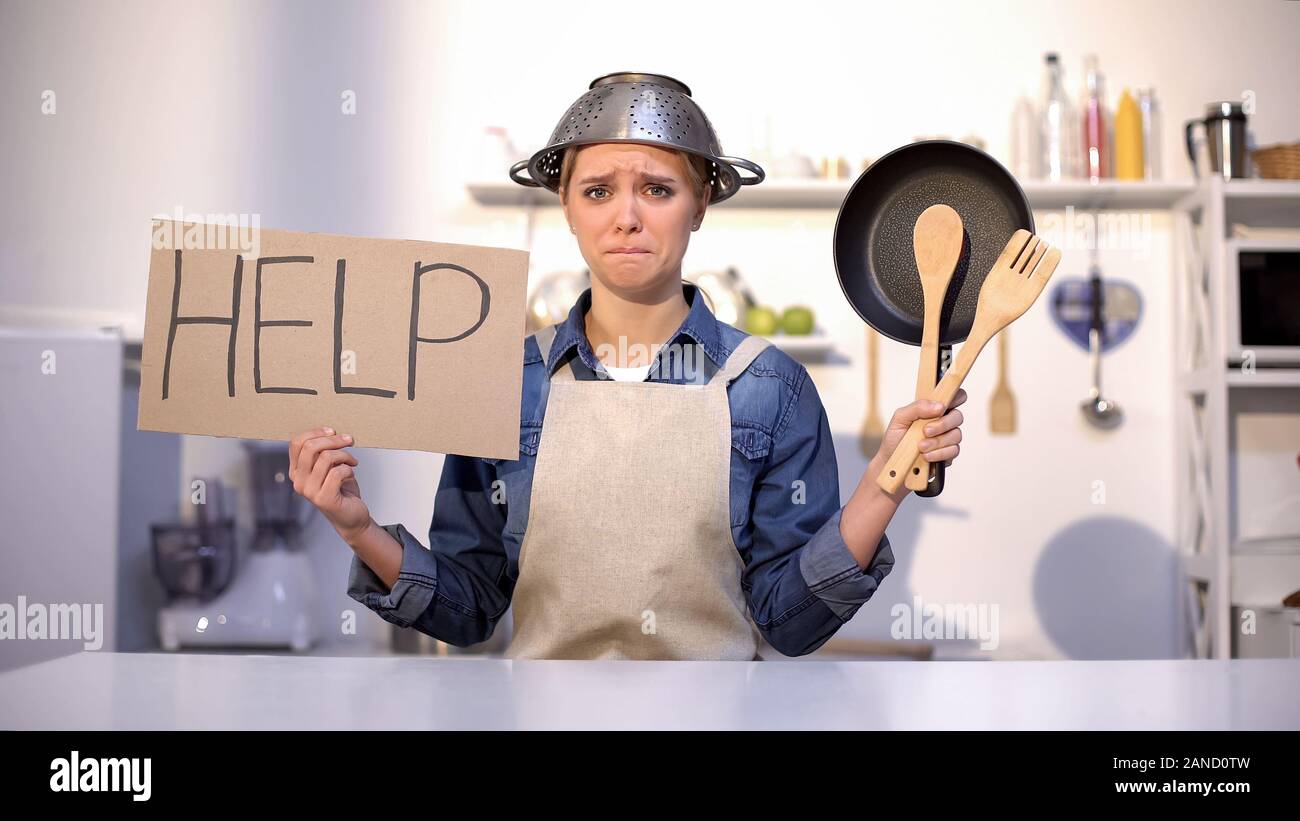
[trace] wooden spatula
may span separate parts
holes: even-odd
[[[1038,297],[1060,261],[1062,252],[1022,228],[1015,233],[983,282],[971,331],[944,377],[926,397],[948,407],[982,349],[993,336],[1023,314]],[[924,427],[930,420],[918,419],[911,426],[877,479],[877,484],[888,493],[895,493],[903,485],[906,475],[919,455],[918,443],[924,436]]]
[[[963,245],[963,224],[959,214],[947,204],[935,204],[926,209],[917,220],[914,227],[914,255],[922,286],[924,305],[923,333],[916,389],[916,399],[924,398],[936,386],[937,378],[941,311],[952,276],[960,258]],[[926,462],[920,456],[917,465],[919,472],[908,471],[905,486],[915,491],[926,491],[932,474],[940,466]]]
[[[998,335],[998,360],[999,364],[998,379],[990,403],[990,429],[993,434],[1014,434],[1016,429],[1016,408],[1014,395],[1009,386],[1007,360],[1008,360],[1009,328],[1002,330]]]
[[[870,325],[864,325],[866,337],[866,348],[867,394],[868,414],[864,422],[860,437],[860,448],[865,458],[869,460],[875,456],[881,445],[884,433],[883,422],[879,409],[878,392],[878,334]]]

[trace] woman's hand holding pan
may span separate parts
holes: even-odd
[[[303,432],[293,437],[289,444],[290,477],[295,491],[310,501],[330,522],[341,536],[350,543],[369,526],[371,519],[370,512],[361,497],[361,492],[353,470],[359,464],[353,455],[342,449],[353,443],[350,435],[334,433],[332,428],[322,427]]]
[[[901,502],[911,491],[901,483],[892,493],[880,486],[877,477],[905,439],[914,423],[924,421],[925,438],[921,443],[921,454],[929,462],[952,462],[960,452],[962,413],[957,408],[967,400],[967,393],[959,388],[946,412],[942,405],[928,400],[917,400],[901,407],[895,411],[883,435],[881,445],[867,467],[854,492],[843,508],[840,523],[840,532],[850,552],[864,570],[872,562],[886,528]]]
[[[917,419],[933,419],[925,427],[925,437],[920,444],[922,457],[929,463],[950,462],[959,456],[962,434],[960,427],[964,419],[962,412],[956,409],[967,400],[967,392],[959,388],[947,413],[939,403],[926,400],[918,400],[898,408],[893,415],[885,432],[879,449],[871,461],[862,480],[866,484],[874,486],[875,478],[889,461],[911,426]],[[911,492],[904,486],[889,495],[897,504]]]

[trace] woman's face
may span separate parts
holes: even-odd
[[[608,288],[625,293],[651,292],[662,288],[666,281],[680,281],[682,260],[692,231],[700,227],[706,203],[693,195],[686,169],[686,160],[677,152],[653,146],[622,143],[599,143],[579,148],[563,203],[565,215],[576,236],[582,254],[595,277]]]

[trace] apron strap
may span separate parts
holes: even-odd
[[[718,383],[727,386],[742,374],[759,354],[772,344],[768,339],[755,335],[750,335],[745,337],[733,351],[719,371],[714,375],[709,384]]]
[[[547,361],[551,345],[556,335],[556,326],[552,324],[545,327],[537,331],[534,335],[540,351],[543,362]]]
[[[543,364],[547,362],[551,346],[557,334],[556,325],[549,325],[534,333],[540,351]],[[551,381],[576,381],[570,363],[569,367],[560,367],[547,381],[547,385]]]

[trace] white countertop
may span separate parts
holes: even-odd
[[[477,729],[642,728],[667,729],[1300,729],[1300,660],[923,662],[877,661],[635,662],[522,661],[444,657],[307,657],[256,655],[83,652],[0,674],[0,729]]]

